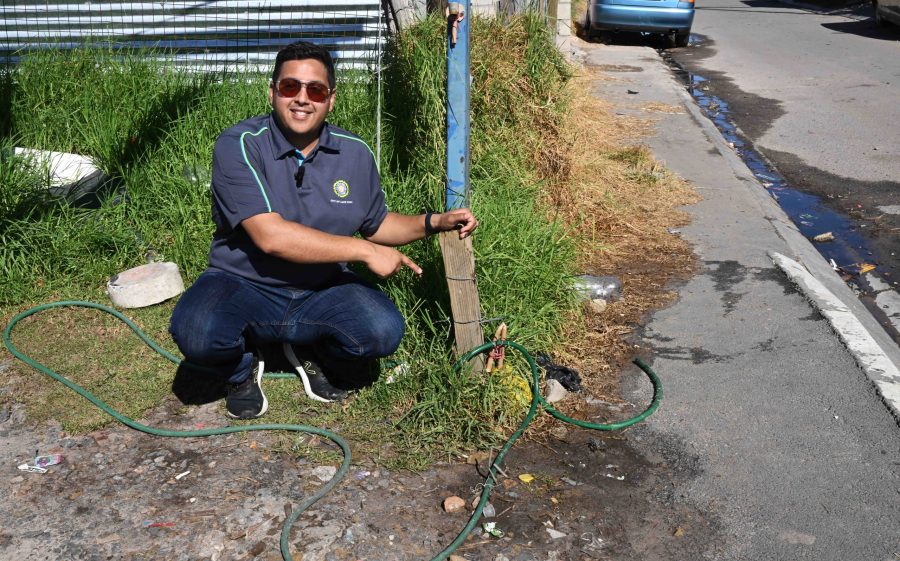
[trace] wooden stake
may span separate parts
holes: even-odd
[[[484,343],[481,319],[480,303],[475,276],[475,263],[471,236],[460,240],[457,230],[439,233],[439,239],[449,291],[455,342],[455,353],[459,357]],[[479,355],[470,362],[474,372],[483,372],[484,364],[483,355]]]

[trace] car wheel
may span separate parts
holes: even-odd
[[[614,33],[612,31],[604,30],[605,31],[600,31],[595,34],[600,43],[607,45],[613,43],[613,37]]]
[[[674,48],[679,46],[679,34],[673,32],[666,35],[666,48]]]
[[[592,23],[590,17],[590,7],[589,5],[585,15],[584,21],[583,34],[586,40],[591,41],[596,37],[596,33],[592,27]]]
[[[689,43],[690,32],[682,34],[675,34],[674,39],[674,47],[687,47]]]
[[[885,19],[880,13],[877,0],[873,0],[874,17],[875,23],[878,27],[885,27],[888,23]]]

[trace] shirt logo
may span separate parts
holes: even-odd
[[[344,180],[339,180],[333,183],[333,190],[336,195],[341,198],[346,198],[350,193],[350,187],[348,183]]]

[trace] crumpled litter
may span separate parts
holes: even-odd
[[[537,365],[544,369],[547,378],[557,380],[568,392],[577,392],[581,391],[581,378],[577,371],[571,368],[554,363],[545,353],[539,352],[534,357]]]

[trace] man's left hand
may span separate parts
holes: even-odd
[[[473,213],[467,208],[456,209],[440,214],[433,214],[431,220],[432,228],[438,231],[448,231],[458,229],[460,239],[468,237],[478,227],[478,222]]]

